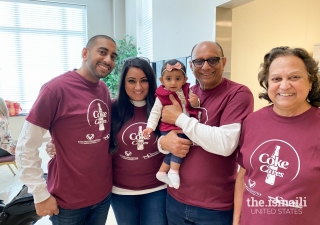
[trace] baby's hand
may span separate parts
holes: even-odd
[[[195,107],[199,107],[200,106],[199,103],[199,99],[197,95],[192,93],[191,95],[190,93],[190,98],[188,100],[191,106],[195,108]]]
[[[146,138],[148,138],[151,133],[153,132],[153,129],[152,128],[148,128],[147,126],[147,128],[143,130],[143,136]]]

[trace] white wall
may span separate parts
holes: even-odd
[[[193,46],[201,41],[208,40],[215,41],[216,1],[208,0],[199,0],[195,1],[189,0],[153,0],[153,47],[154,45],[153,54],[153,61],[189,56]]]
[[[137,21],[137,10],[136,1],[134,0],[126,0],[125,3],[125,33],[133,37],[134,37],[134,42],[136,45],[137,41],[137,25],[136,27]]]
[[[72,3],[77,4],[86,5],[87,9],[87,23],[88,39],[93,36],[97,35],[98,34],[103,34],[108,35],[112,37],[114,37],[113,21],[113,9],[112,0],[93,0],[95,1],[89,0],[57,0],[54,2],[59,2]]]

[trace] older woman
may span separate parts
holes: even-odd
[[[236,182],[235,194],[234,225],[266,225],[299,225],[303,224],[318,225],[320,220],[320,194],[319,190],[320,174],[320,111],[318,107],[320,102],[320,89],[318,69],[318,65],[303,48],[276,47],[265,55],[262,69],[258,76],[260,85],[266,90],[258,96],[273,103],[249,115],[244,122],[240,142],[239,163],[241,167]]]

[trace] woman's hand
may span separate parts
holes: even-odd
[[[239,171],[236,179],[234,195],[234,209],[233,220],[233,224],[231,225],[238,225],[240,224],[241,216],[241,212],[243,197],[243,193],[245,189],[244,178],[245,173],[246,171],[244,168],[240,167],[240,171]]]
[[[46,149],[45,149],[50,158],[51,158],[55,157],[56,153],[55,145],[53,143],[52,138],[46,145]]]

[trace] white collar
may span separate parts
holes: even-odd
[[[142,106],[146,105],[146,101],[144,100],[140,101],[136,101],[130,100],[130,101],[134,106],[139,107],[144,107]]]

